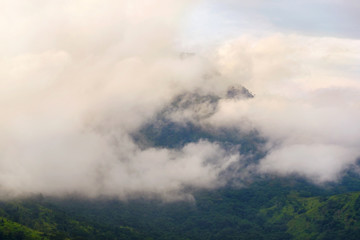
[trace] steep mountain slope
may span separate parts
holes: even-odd
[[[125,239],[158,239],[179,240],[192,239],[196,240],[257,239],[357,239],[360,233],[360,179],[356,171],[346,173],[341,182],[318,186],[298,176],[281,177],[261,174],[252,171],[254,165],[266,155],[266,140],[258,131],[243,132],[238,129],[208,127],[206,120],[216,111],[220,99],[247,99],[253,97],[249,91],[240,87],[232,87],[223,96],[213,95],[202,95],[198,93],[185,93],[175,98],[170,105],[166,106],[152,119],[131,135],[134,141],[142,149],[153,148],[179,149],[190,143],[205,141],[218,144],[227,151],[235,151],[242,155],[241,161],[235,162],[219,174],[219,178],[224,180],[224,184],[216,189],[198,189],[184,186],[183,191],[193,196],[193,200],[169,202],[155,196],[141,195],[136,197],[130,196],[127,202],[116,199],[100,198],[90,200],[72,195],[60,199],[38,196],[21,200],[4,201],[0,203],[0,239],[61,240],[100,239],[104,240]]]
[[[103,225],[100,221],[94,222],[82,217],[78,214],[73,212],[67,212],[57,207],[49,201],[45,201],[41,196],[36,198],[8,202],[2,202],[0,206],[0,239],[8,239],[40,240],[91,239],[145,239],[144,236],[127,226],[113,225]]]
[[[294,195],[289,197],[280,205],[275,205],[269,208],[260,210],[268,218],[270,223],[277,224],[286,223],[287,228],[287,232],[294,236],[294,239],[358,239],[360,232],[360,210],[360,192],[356,192],[326,197],[301,198]]]

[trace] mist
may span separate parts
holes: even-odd
[[[243,178],[233,174],[224,178],[229,167],[243,166],[244,153],[223,148],[222,144],[204,139],[189,143],[177,149],[150,146],[143,148],[132,138],[132,134],[151,121],[178,96],[185,93],[216,96],[220,99],[216,108],[210,106],[211,114],[201,114],[209,110],[209,102],[200,103],[184,112],[174,111],[170,118],[180,123],[192,121],[204,129],[236,128],[243,132],[250,132],[255,129],[267,140],[265,157],[251,167],[251,171],[259,175],[270,173],[282,175],[299,174],[317,183],[339,180],[344,171],[355,164],[360,152],[359,70],[360,42],[356,40],[305,36],[297,34],[270,33],[263,37],[248,35],[215,44],[205,53],[182,57],[178,43],[182,38],[183,21],[198,1],[171,0],[46,1],[2,1],[0,10],[2,40],[0,66],[0,191],[2,197],[16,197],[39,193],[49,196],[76,194],[87,197],[109,196],[124,199],[141,196],[158,197],[169,200],[193,198],[188,189],[212,189],[226,185],[228,178]],[[255,94],[253,98],[225,98],[225,92],[233,86],[243,86]]]
[[[320,38],[291,35],[276,34],[263,38],[244,37],[227,42],[219,51],[219,63],[224,75],[230,78],[235,77],[255,93],[256,97],[242,101],[223,100],[220,104],[219,111],[209,120],[214,124],[220,126],[236,126],[247,131],[251,129],[258,129],[268,140],[268,155],[259,163],[258,171],[284,175],[296,173],[306,177],[317,183],[321,183],[338,180],[349,167],[354,164],[359,156],[359,150],[360,129],[357,123],[360,119],[359,110],[359,73],[356,68],[359,64],[360,42],[356,40],[338,39],[324,37]]]

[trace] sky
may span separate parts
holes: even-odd
[[[321,37],[322,36],[346,38],[360,38],[360,32],[357,24],[359,20],[358,12],[360,8],[358,1],[350,0],[319,0],[289,1],[283,0],[265,1],[261,0],[251,1],[245,1],[227,0],[223,1],[213,0],[199,2],[197,6],[193,8],[187,20],[185,32],[186,38],[200,44],[210,40],[221,41],[231,37],[236,37],[242,34],[248,34],[263,35],[272,32],[295,33]]]
[[[46,196],[61,196],[72,194],[88,197],[108,196],[123,199],[138,197],[161,198],[166,200],[193,199],[188,189],[214,189],[226,185],[228,178],[242,179],[246,176],[273,174],[281,176],[300,175],[317,184],[338,181],[348,169],[355,169],[360,155],[360,67],[360,34],[357,27],[359,3],[349,0],[284,1],[146,0],[50,0],[18,1],[2,0],[0,4],[0,29],[1,33],[0,58],[0,190],[2,198],[27,196],[40,193]],[[185,111],[171,110],[170,118],[181,124],[190,121],[204,129],[237,129],[241,132],[250,133],[255,130],[267,140],[264,150],[267,155],[237,175],[222,178],[229,168],[242,168],[246,159],[245,153],[223,149],[221,143],[201,140],[176,149],[140,146],[131,136],[152,120],[178,96],[185,93],[216,96],[220,99],[217,107],[212,114],[202,114],[209,106],[205,103],[196,103],[194,107]],[[230,99],[225,97],[227,89],[236,86],[246,87],[256,97]],[[183,52],[195,53],[189,57],[180,57]]]

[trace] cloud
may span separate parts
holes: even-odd
[[[3,55],[0,61],[0,106],[1,110],[0,129],[0,188],[3,196],[21,196],[36,193],[51,195],[78,194],[91,197],[112,196],[124,199],[133,196],[161,196],[168,200],[188,197],[184,191],[188,188],[212,188],[226,183],[218,179],[219,174],[232,162],[240,159],[239,153],[225,152],[218,144],[203,141],[189,144],[178,150],[155,148],[140,149],[134,142],[130,135],[150,119],[176,96],[181,93],[201,88],[203,92],[213,91],[215,85],[222,85],[213,80],[207,80],[202,76],[211,69],[211,65],[198,56],[182,59],[174,46],[182,18],[194,1],[135,0],[77,1],[22,1],[3,1],[1,10],[1,29],[4,40],[0,48]]]
[[[250,175],[247,170],[280,174],[298,173],[319,182],[338,179],[342,171],[354,163],[359,153],[359,82],[359,42],[355,40],[276,34],[262,38],[244,36],[226,43],[206,56],[181,57],[176,45],[184,16],[195,1],[166,0],[46,1],[39,0],[25,1],[2,1],[0,11],[0,27],[3,37],[0,64],[0,187],[2,196],[22,196],[35,193],[56,196],[75,194],[91,197],[108,196],[124,199],[139,196],[162,197],[169,200],[191,197],[187,191],[194,188],[213,188],[225,185],[229,176],[224,177],[229,168],[236,169],[244,166],[245,170],[232,173],[231,178],[243,178],[235,173]],[[131,135],[171,105],[175,97],[188,95],[190,102],[205,96],[215,96],[216,104],[206,98],[188,107],[169,110],[169,118],[180,124],[189,121],[197,123],[204,131],[235,127],[246,132],[256,129],[268,139],[267,149],[269,153],[257,166],[246,166],[243,154],[230,148],[224,149],[221,143],[204,140],[188,143],[177,149],[138,146]],[[255,98],[225,98],[228,87],[242,85],[255,94]]]
[[[209,121],[218,126],[234,126],[247,131],[254,129],[259,130],[262,135],[268,139],[268,155],[260,162],[259,171],[284,174],[297,173],[308,177],[318,182],[332,181],[337,179],[346,168],[355,163],[360,154],[359,150],[360,129],[357,123],[360,121],[359,106],[359,94],[360,88],[359,75],[355,66],[359,66],[360,41],[354,40],[307,37],[295,35],[275,35],[260,39],[245,37],[226,43],[219,51],[219,68],[225,76],[238,78],[241,83],[255,93],[255,98],[240,101],[228,100],[222,100],[219,104],[219,110]]]
[[[354,163],[354,159],[356,159],[358,152],[354,149],[350,149],[340,146],[327,144],[293,144],[286,146],[282,146],[278,149],[273,149],[263,160],[260,165],[260,172],[270,172],[282,175],[296,174],[304,176],[317,183],[322,183],[337,180],[341,177],[342,172],[350,165]]]

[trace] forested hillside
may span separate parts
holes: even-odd
[[[0,0],[0,240],[289,240],[345,240],[360,239],[360,0],[141,0]]]
[[[263,149],[267,141],[255,130],[245,133],[235,129],[206,129],[189,120],[182,124],[170,118],[171,114],[206,105],[206,110],[196,111],[195,118],[202,118],[216,109],[219,98],[210,95],[184,94],[174,99],[170,106],[163,109],[154,119],[132,134],[133,140],[143,148],[156,148],[179,149],[190,143],[206,141],[221,145],[224,150],[241,152],[243,160],[240,165],[235,165],[222,172],[219,177],[227,181],[225,185],[214,189],[183,188],[184,194],[190,194],[193,198],[167,201],[168,199],[157,196],[130,197],[126,200],[120,200],[116,198],[100,197],[93,199],[71,195],[57,198],[38,195],[23,199],[4,201],[0,203],[0,239],[89,240],[141,239],[164,240],[186,240],[281,239],[357,239],[360,233],[360,177],[354,172],[348,171],[339,183],[317,185],[297,175],[282,177],[274,175],[259,175],[248,170],[268,153]],[[229,90],[227,97],[253,97],[246,89],[234,88]]]
[[[113,199],[89,200],[73,197],[65,199],[45,198],[41,196],[37,196],[30,199],[5,202],[1,202],[0,239],[110,239],[241,239],[357,239],[360,233],[360,192],[348,192],[353,188],[359,184],[357,179],[348,177],[341,185],[322,187],[318,187],[296,178],[278,179],[269,179],[255,183],[245,188],[223,188],[216,191],[203,191],[195,192],[195,202],[165,202],[158,200],[138,199],[124,202]]]

